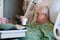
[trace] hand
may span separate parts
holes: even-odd
[[[22,20],[22,18],[27,18],[24,16],[20,16],[20,20]]]

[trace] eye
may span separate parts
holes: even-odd
[[[37,13],[36,16],[39,16],[39,13]]]

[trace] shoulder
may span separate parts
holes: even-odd
[[[53,24],[49,22],[48,23],[41,25],[40,28],[42,31],[47,32],[53,31]]]

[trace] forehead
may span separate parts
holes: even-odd
[[[47,9],[48,10],[47,6],[37,6],[37,9]]]
[[[37,12],[38,10],[44,12],[48,12],[48,7],[46,6],[38,6],[37,8]]]

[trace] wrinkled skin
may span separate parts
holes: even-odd
[[[43,13],[44,7],[39,8],[39,7],[35,10],[37,10],[36,15],[36,20],[38,24],[43,24],[47,22],[48,22],[48,12],[44,13],[44,11]],[[45,6],[45,8],[46,8],[46,7]]]

